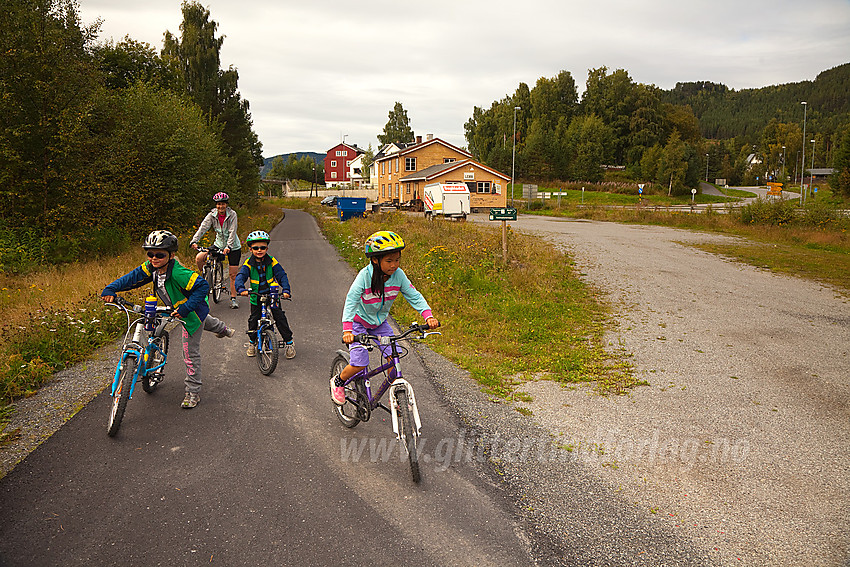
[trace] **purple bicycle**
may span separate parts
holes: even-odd
[[[363,345],[370,351],[377,345],[390,346],[391,358],[372,370],[368,366],[347,380],[344,385],[346,401],[342,406],[335,405],[335,411],[338,418],[345,427],[352,428],[362,421],[369,421],[373,410],[380,408],[391,414],[393,430],[408,458],[413,482],[418,483],[421,479],[417,447],[421,424],[412,385],[403,378],[400,361],[408,352],[408,348],[398,342],[416,333],[418,339],[424,339],[431,335],[441,335],[436,331],[429,331],[428,324],[413,324],[404,332],[398,335],[380,337],[366,334],[355,335],[355,341]],[[331,376],[337,375],[349,364],[349,352],[339,349],[331,367]],[[385,375],[383,380],[374,396],[371,388],[370,379],[382,373]],[[389,391],[390,408],[381,402],[382,396]]]

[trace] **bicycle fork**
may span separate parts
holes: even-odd
[[[407,392],[408,400],[413,417],[415,426],[413,432],[415,436],[420,436],[421,423],[419,414],[412,385],[401,377],[392,383],[389,388],[390,407],[393,427],[397,440],[401,440],[402,433],[399,428],[398,403],[395,393],[397,388],[402,388]]]

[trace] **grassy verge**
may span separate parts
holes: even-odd
[[[502,264],[501,231],[471,223],[428,222],[420,217],[397,213],[386,213],[340,223],[331,216],[333,210],[307,205],[317,218],[322,230],[344,258],[357,270],[366,264],[361,245],[370,233],[383,229],[394,230],[403,237],[407,245],[402,257],[402,267],[426,298],[443,324],[443,336],[428,345],[467,370],[493,397],[517,399],[516,386],[524,380],[546,378],[565,383],[592,382],[601,393],[623,393],[636,384],[630,366],[602,349],[602,336],[607,318],[606,308],[595,290],[578,279],[571,259],[550,245],[532,237],[509,233],[509,264]],[[403,300],[393,305],[393,316],[403,325],[420,318]],[[302,201],[290,203],[294,207],[305,207]]]
[[[4,322],[0,329],[0,426],[7,421],[11,410],[9,405],[14,399],[32,394],[57,371],[86,358],[98,348],[114,340],[125,330],[125,319],[113,310],[107,310],[98,297],[106,284],[140,264],[145,259],[135,243],[128,249],[110,258],[48,268],[16,276],[0,274],[0,319]],[[282,217],[280,205],[265,201],[254,210],[239,213],[239,232],[242,239],[251,231],[257,229],[270,230]],[[184,265],[194,269],[193,253],[188,246],[188,235],[180,234],[181,250],[179,257]],[[142,298],[144,291],[137,291],[132,297]],[[0,433],[1,444],[9,433]]]

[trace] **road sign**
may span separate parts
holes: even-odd
[[[638,184],[639,192],[639,194],[642,194],[642,189],[643,191],[644,184]]]
[[[490,217],[489,217],[491,221],[517,221],[517,209],[513,208],[491,208],[490,211]]]

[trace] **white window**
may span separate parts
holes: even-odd
[[[331,163],[331,167],[336,167],[337,164],[336,160],[332,160]]]
[[[331,177],[332,179],[336,179],[337,177],[337,172],[333,171],[332,173],[331,171]]]
[[[336,156],[343,156],[347,154],[342,150],[336,150]]]
[[[405,171],[416,171],[416,158],[414,157],[407,157],[409,158],[405,158]]]
[[[384,175],[385,173],[385,162],[381,162],[381,175]]]
[[[456,161],[456,158],[444,158],[444,163],[452,163]]]
[[[495,194],[501,195],[502,193],[501,188],[501,184],[494,184]]]
[[[346,163],[346,167],[350,167],[351,163],[351,160],[347,160]]]
[[[397,174],[399,171],[399,160],[400,159],[396,158],[395,163],[395,170]]]
[[[484,181],[486,182],[478,182],[477,185],[477,192],[480,193],[491,193],[491,184],[492,183]]]

